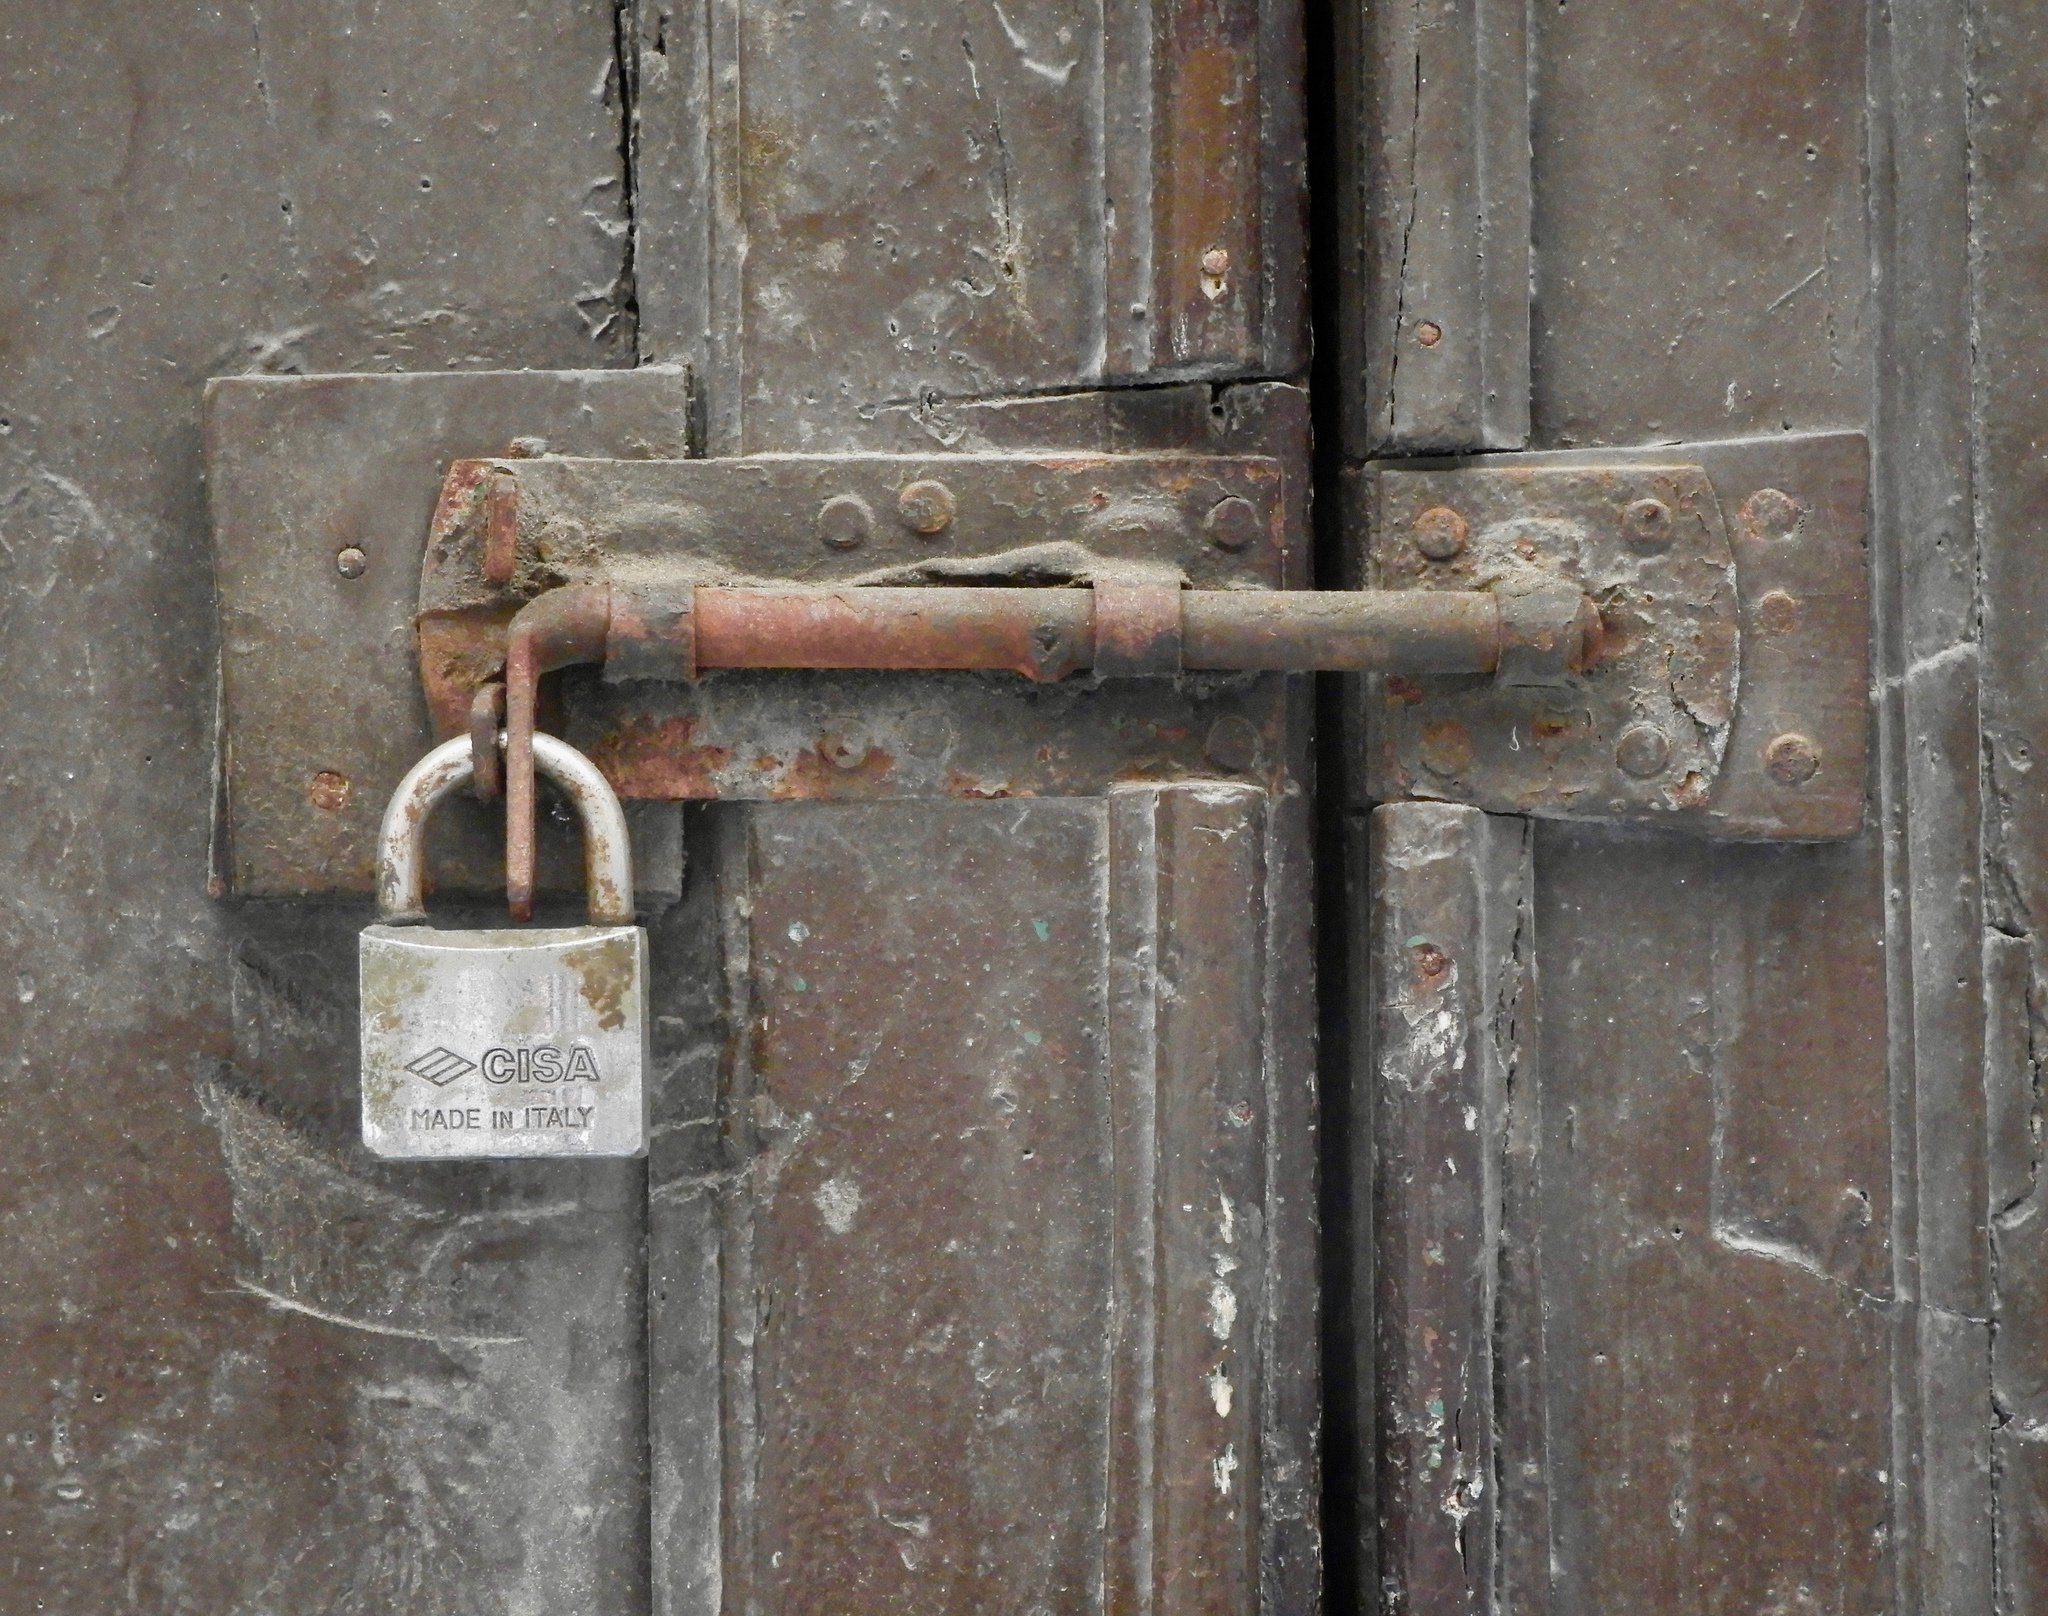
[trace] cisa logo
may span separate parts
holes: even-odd
[[[404,1069],[438,1087],[480,1070],[486,1081],[500,1085],[523,1083],[550,1084],[602,1080],[594,1051],[580,1043],[565,1049],[552,1045],[489,1048],[477,1062],[439,1046],[410,1061]]]

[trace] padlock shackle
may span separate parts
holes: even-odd
[[[633,923],[633,880],[630,842],[622,807],[608,782],[587,757],[557,737],[537,732],[532,739],[534,765],[568,796],[582,823],[587,882],[589,924],[628,925]],[[378,840],[378,899],[381,919],[387,924],[414,924],[426,921],[423,892],[425,827],[436,805],[472,778],[472,740],[465,734],[436,747],[406,775],[394,793],[383,817]]]

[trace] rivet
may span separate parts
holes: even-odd
[[[820,508],[816,521],[817,536],[829,548],[842,551],[857,548],[871,536],[873,525],[872,512],[865,502],[855,495],[843,494],[828,498]]]
[[[1639,550],[1652,551],[1665,549],[1671,542],[1673,534],[1673,517],[1669,506],[1660,499],[1646,497],[1632,502],[1623,510],[1624,533],[1631,546]]]
[[[1230,265],[1230,256],[1227,250],[1219,246],[1212,246],[1203,253],[1200,263],[1204,274],[1214,277],[1221,277],[1228,272]]]
[[[1260,536],[1260,523],[1257,508],[1248,500],[1238,496],[1228,496],[1214,504],[1204,518],[1204,530],[1210,542],[1220,549],[1231,552],[1243,551]]]
[[[1418,343],[1425,348],[1432,348],[1442,341],[1443,328],[1435,321],[1424,321],[1418,326],[1416,335]]]
[[[1664,770],[1670,761],[1671,743],[1665,732],[1653,724],[1639,723],[1625,729],[1616,743],[1616,763],[1622,771],[1636,778],[1648,778]]]
[[[1469,526],[1460,513],[1448,506],[1434,506],[1419,513],[1412,524],[1414,541],[1419,551],[1429,560],[1446,561],[1458,555],[1464,548],[1469,537]]]
[[[335,554],[334,562],[337,573],[343,578],[352,580],[361,577],[367,569],[367,554],[359,547],[351,545],[341,549]]]
[[[953,522],[957,508],[956,497],[947,485],[937,480],[922,480],[911,483],[901,490],[898,497],[899,515],[904,525],[913,532],[928,536],[942,532]]]
[[[1219,768],[1238,773],[1249,772],[1257,766],[1261,749],[1259,733],[1255,725],[1241,715],[1227,715],[1218,719],[1208,731],[1204,748],[1206,757]]]
[[[1422,975],[1427,978],[1440,977],[1448,971],[1450,964],[1449,956],[1438,945],[1425,943],[1415,948],[1415,959]]]
[[[1799,627],[1803,614],[1802,604],[1796,597],[1782,590],[1773,590],[1764,594],[1758,602],[1758,616],[1762,627],[1768,632],[1780,634],[1793,632]]]
[[[1751,494],[1740,506],[1738,513],[1741,522],[1756,536],[1764,539],[1781,541],[1795,535],[1805,515],[1805,508],[1799,500],[1776,488],[1766,487]]]
[[[1817,772],[1821,760],[1819,750],[1810,738],[1798,732],[1787,732],[1776,737],[1764,748],[1763,757],[1767,772],[1780,784],[1790,786],[1802,785]]]
[[[307,789],[307,797],[312,806],[323,811],[332,812],[338,811],[347,805],[352,794],[351,783],[346,777],[332,770],[322,770],[312,776]]]

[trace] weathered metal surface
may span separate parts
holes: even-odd
[[[1892,1456],[1891,1139],[1887,1113],[1879,865],[1871,839],[1824,847],[1734,847],[1663,833],[1537,824],[1536,933],[1541,980],[1544,1307],[1556,1609],[1590,1612],[1768,1607],[1824,1598],[1855,1608],[1895,1609],[1888,1515]]]
[[[0,1047],[18,1099],[0,1169],[0,1325],[15,1371],[0,1394],[0,1607],[11,1611],[408,1612],[413,1616],[631,1611],[646,1599],[639,1258],[642,1168],[614,1163],[411,1170],[374,1163],[352,1144],[355,912],[215,904],[205,895],[216,635],[200,436],[202,384],[218,372],[603,366],[630,356],[630,325],[609,302],[621,263],[617,108],[597,89],[612,51],[612,7],[578,0],[541,10],[475,0],[349,8],[261,0],[251,9],[5,6],[5,229],[0,231],[0,623],[0,740],[10,811],[0,829]],[[318,546],[305,591],[334,589],[346,533]],[[301,718],[333,732],[351,721],[341,704]]]
[[[1454,0],[1450,5],[1337,6],[1338,143],[1334,250],[1344,283],[1338,331],[1344,440],[1351,456],[1521,448],[1529,436],[1531,232],[1528,8],[1512,0]]]
[[[1373,813],[1370,1102],[1375,1310],[1376,1581],[1380,1609],[1455,1613],[1543,1607],[1539,1591],[1549,1574],[1544,1386],[1537,1242],[1526,1224],[1507,1235],[1509,1208],[1520,1222],[1537,1209],[1533,969],[1536,956],[1529,823],[1458,805],[1402,802]],[[1540,1568],[1534,1587],[1516,1584],[1529,1564]]]
[[[447,463],[463,455],[499,451],[518,434],[546,433],[559,451],[674,455],[687,450],[688,378],[677,371],[227,377],[207,390],[205,429],[221,634],[221,799],[215,827],[216,882],[240,897],[371,891],[377,818],[405,770],[437,739],[409,646],[427,527]],[[454,803],[435,839],[434,870],[448,889],[478,891],[502,885],[496,817]],[[650,891],[676,886],[676,827],[644,818],[635,822]],[[354,577],[337,571],[336,555],[353,548],[365,558]],[[566,840],[550,866],[575,884]]]
[[[1306,362],[1301,12],[1251,0],[1120,0],[1089,11],[1059,0],[1019,0],[999,11],[935,7],[860,18],[826,10],[773,18],[743,9],[637,7],[635,272],[645,356],[690,363],[704,380],[710,453],[873,448],[869,421],[891,408],[1098,384],[1109,377],[1292,375]]]
[[[1751,8],[1714,0],[1673,0],[1651,12],[1629,0],[1574,0],[1529,11],[1533,260],[1531,445],[1542,448],[1644,443],[1860,426],[1868,420],[1873,305],[1869,214],[1864,193],[1866,13],[1856,5]],[[1930,75],[1914,93],[1953,97],[1953,80]],[[1925,25],[1960,42],[1953,11]]]
[[[1246,1610],[1257,1582],[1270,1245],[1264,1133],[1269,1085],[1287,1079],[1265,1018],[1269,825],[1265,793],[1237,786],[1189,786],[1030,806],[934,802],[919,812],[817,804],[720,813],[730,1026],[738,1032],[721,1115],[736,1173],[714,1184],[723,1226],[725,1425],[722,1599],[761,1608],[1087,1608],[1106,1585],[1160,1610]],[[657,1162],[657,1204],[697,1195],[691,1174],[669,1183]],[[899,878],[888,889],[863,885],[860,872],[884,862]],[[887,1022],[861,1028],[861,1007],[883,997]]]
[[[698,1616],[758,1599],[796,1609],[829,1571],[834,1609],[1031,1607],[1025,1591],[1056,1561],[1089,1578],[1130,1545],[1103,1536],[1104,1457],[1048,1471],[1037,1456],[1074,1451],[1045,1429],[1046,1411],[1086,1406],[1063,1377],[1085,1360],[1106,1377],[1105,1304],[1061,1293],[1036,1317],[1041,1279],[1027,1267],[1019,1303],[1002,1288],[1018,1240],[1057,1240],[1061,1275],[1102,1273],[1107,1250],[1070,1250],[1069,1231],[1107,1228],[1116,1212],[1101,1153],[1060,1156],[1043,1141],[1029,1164],[1044,1192],[1005,1243],[986,1246],[988,1273],[924,1233],[939,1211],[970,1231],[995,1227],[1012,1191],[991,1180],[982,1202],[955,1194],[1002,1164],[975,1132],[947,1157],[929,1122],[987,1092],[928,1074],[985,1069],[970,1021],[994,1017],[1001,1061],[1058,1044],[1098,1062],[1106,991],[1102,943],[1055,950],[1066,922],[1098,940],[1145,917],[1104,908],[1104,865],[1058,867],[1015,927],[1002,920],[1034,887],[1016,868],[1049,849],[1111,846],[1102,802],[715,806],[691,816],[706,836],[685,901],[654,932],[674,971],[657,985],[657,1059],[672,1074],[657,1093],[650,1166],[650,1411],[654,1464],[656,1610]],[[1219,922],[1263,909],[1259,1071],[1263,1253],[1300,1254],[1315,1245],[1314,1105],[1309,1044],[1303,682],[1238,677],[1201,696],[1226,718],[1218,749],[1272,784],[1257,902],[1218,893]],[[783,746],[814,769],[861,763],[879,791],[942,790],[950,763],[970,765],[1010,717],[984,700],[989,682],[973,675],[749,675],[759,706],[735,722],[735,743]],[[1263,1610],[1312,1611],[1319,1597],[1315,1272],[1311,1263],[1264,1256],[1264,1285],[1240,1293],[1240,1321],[1256,1315],[1256,1374],[1233,1387],[1233,1414],[1256,1411],[1260,1450],[1234,1476],[1258,1476],[1254,1573]],[[1261,385],[1211,401],[1202,388],[994,403],[961,411],[994,448],[1049,441],[1138,449],[1192,441],[1229,453],[1299,453],[1306,417],[1297,389]],[[1217,772],[1200,754],[1211,731],[1177,729],[1173,680],[1036,689],[1023,757],[1147,727],[1151,755]],[[1075,1317],[1055,1338],[1061,1371],[1011,1419],[1017,1442],[961,1441],[962,1423],[1002,1415],[960,1379],[953,1358],[977,1320],[992,1348]],[[799,1169],[815,1192],[839,1170],[809,1155],[829,1125],[874,1160],[848,1238],[831,1237],[817,1204],[789,1188]],[[903,1326],[871,1292],[936,1272],[924,1312],[960,1320],[950,1340],[901,1360],[886,1345]],[[763,1272],[745,1235],[750,1218],[833,1256]],[[848,1457],[890,1467],[871,1497],[827,1463],[797,1464],[806,1431]],[[792,1365],[827,1364],[830,1374],[763,1377],[751,1347],[774,1334]],[[1006,1532],[982,1568],[960,1565],[958,1545],[996,1521]],[[1013,1119],[1068,1132],[1087,1119],[1045,1112],[1028,1084]],[[831,1426],[774,1419],[800,1396],[846,1412]],[[783,1094],[821,1084],[836,1097],[805,1125]],[[873,689],[831,706],[840,685],[894,683],[901,715],[877,708]],[[946,1503],[981,1466],[991,1467],[985,1502]],[[878,1104],[871,1085],[884,1071],[914,1097],[908,1105]],[[1135,1454],[1136,1433],[1098,1424],[1088,1439]],[[839,1247],[855,1241],[868,1265],[835,1280]],[[871,988],[821,997],[824,970]],[[1038,1597],[1045,1609],[1089,1608],[1096,1582],[1069,1600]],[[1121,1027],[1135,1028],[1148,1003],[1137,980]],[[1305,484],[1289,476],[1290,525],[1302,521]],[[1078,994],[1088,1013],[1063,1024],[1049,1011]],[[1005,1007],[1034,994],[1043,1013],[1033,1023]],[[1059,794],[1057,755],[1030,776]],[[923,1489],[945,1494],[918,1536]],[[753,1457],[775,1443],[774,1486]],[[796,1534],[776,1522],[815,1520],[832,1528]],[[759,1038],[803,1058],[764,1060]],[[1115,798],[1127,820],[1150,792]],[[1148,874],[1136,856],[1124,865],[1127,886]],[[1290,581],[1301,581],[1305,552],[1289,552]],[[861,1082],[838,1088],[859,1060],[871,1062]],[[1212,851],[1241,857],[1242,838]]]
[[[2041,451],[2048,415],[2033,376],[2048,323],[2048,295],[2038,271],[2048,234],[2040,208],[2045,179],[2040,144],[2048,28],[2036,7],[1998,0],[1971,11],[1969,163],[1973,474],[1964,484],[1959,465],[1932,487],[1914,489],[1900,519],[1940,516],[1939,601],[1950,608],[1914,648],[1952,665],[1966,663],[1973,648],[1953,609],[1965,602],[1978,614],[1981,685],[1973,688],[1962,665],[1920,687],[1964,706],[1977,695],[1983,732],[1978,798],[1960,792],[1956,818],[1982,803],[1986,1158],[1984,1172],[1993,1431],[1987,1486],[1995,1516],[1998,1616],[2039,1616],[2048,1610],[2048,1193],[2043,1184],[2043,1058],[2048,1055],[2048,956],[2040,930],[2048,909],[2048,820],[2039,773],[2048,734],[2048,591],[2040,575],[2040,512],[2048,492]],[[1922,352],[1950,340],[1961,297],[1954,294],[1953,239],[1935,245],[1901,228],[1901,251],[1937,252],[1949,298],[1917,334]],[[1955,230],[1954,106],[1944,103],[1942,219]],[[1943,969],[1968,939],[1969,909],[1957,905],[1941,933]],[[1944,1221],[1975,1250],[1974,1208],[1948,1202]],[[1922,407],[1949,406],[1956,381],[1954,350],[1942,346],[1944,390]],[[1971,521],[1947,501],[1938,514],[1924,506],[1968,486]],[[1955,422],[1944,416],[1938,443],[1952,443]],[[1972,847],[1965,825],[1957,858]]]
[[[1368,794],[1462,799],[1495,811],[1584,819],[1658,817],[1725,837],[1821,839],[1853,835],[1862,823],[1868,727],[1868,600],[1863,541],[1864,445],[1849,434],[1687,446],[1680,451],[1594,451],[1426,468],[1385,461],[1356,484],[1358,542],[1371,544],[1372,580],[1384,585],[1458,589],[1502,579],[1564,575],[1599,602],[1605,626],[1603,660],[1570,688],[1387,679],[1369,713]]]

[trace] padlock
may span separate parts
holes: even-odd
[[[647,932],[633,924],[631,854],[623,812],[608,783],[590,761],[559,738],[535,736],[534,762],[574,803],[584,827],[589,923],[581,927],[448,930],[426,925],[422,879],[424,831],[433,806],[472,777],[472,740],[463,736],[430,752],[400,783],[383,817],[378,846],[379,919],[360,938],[362,1132],[366,1146],[380,1156],[411,1159],[631,1156],[644,1153],[647,1131]]]

